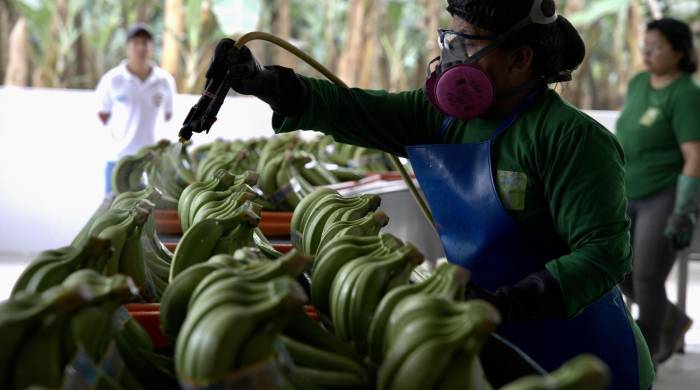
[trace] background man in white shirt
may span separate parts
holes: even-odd
[[[123,156],[135,154],[141,147],[155,143],[155,126],[158,113],[162,108],[165,120],[169,121],[172,117],[173,97],[175,93],[175,82],[172,76],[152,62],[153,46],[153,36],[148,26],[139,22],[127,30],[126,60],[103,75],[96,89],[99,104],[98,115],[101,122],[109,128],[112,138],[112,153],[108,158],[106,170],[106,195],[111,194],[111,173],[116,161]]]

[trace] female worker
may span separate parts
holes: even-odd
[[[695,222],[697,206],[700,195],[700,89],[692,77],[697,67],[690,28],[682,22],[671,19],[660,19],[648,24],[644,42],[644,60],[648,71],[635,76],[630,83],[625,105],[617,124],[617,134],[626,155],[626,186],[632,223],[631,228],[634,251],[633,271],[622,284],[624,293],[639,306],[638,324],[647,342],[650,351],[657,364],[667,360],[682,344],[683,336],[693,322],[679,309],[668,301],[665,290],[665,282],[675,259],[675,251],[689,246]]]
[[[563,101],[547,84],[566,80],[584,58],[585,46],[568,20],[556,15],[553,0],[449,0],[447,10],[453,16],[451,28],[437,32],[442,51],[440,61],[422,89],[398,93],[342,88],[325,81],[298,76],[292,70],[277,66],[261,67],[247,48],[231,49],[236,92],[258,96],[274,109],[272,124],[277,133],[309,128],[331,134],[339,141],[378,149],[408,157],[429,203],[448,259],[471,270],[473,283],[481,287],[479,295],[497,305],[505,322],[498,331],[550,371],[581,352],[592,352],[604,360],[612,370],[614,389],[648,389],[654,376],[648,351],[615,286],[630,269],[631,253],[626,212],[622,150],[612,135],[603,127]]]

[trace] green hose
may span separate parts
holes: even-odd
[[[309,55],[285,40],[269,33],[256,31],[244,35],[236,41],[235,46],[240,48],[250,41],[257,40],[263,40],[274,44],[288,51],[307,63],[320,73],[322,74],[335,84],[347,88],[349,87],[339,78],[329,70]],[[426,202],[422,196],[418,191],[411,178],[397,156],[387,153],[394,166],[399,172],[403,180],[414,198],[418,204],[421,211],[429,223],[435,228],[435,224],[430,211]]]

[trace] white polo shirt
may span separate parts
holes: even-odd
[[[124,60],[120,65],[112,69],[103,75],[97,86],[96,91],[98,98],[98,112],[109,113],[110,117],[107,124],[112,136],[111,155],[108,159],[117,159],[127,155],[135,154],[142,146],[155,144],[155,126],[158,113],[162,108],[164,114],[172,114],[173,106],[173,96],[175,92],[175,82],[173,77],[166,71],[153,64],[151,73],[146,80],[142,81],[128,70]]]

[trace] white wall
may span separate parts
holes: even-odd
[[[105,153],[108,140],[106,129],[98,122],[92,91],[45,89],[0,88],[0,253],[31,253],[68,244],[100,203],[103,194]],[[217,137],[232,139],[273,135],[270,124],[271,112],[268,106],[254,98],[234,97],[227,99],[210,134],[194,134],[194,144],[209,142]],[[166,123],[159,119],[157,136],[175,141],[182,121],[199,96],[178,94],[174,100],[174,116],[172,121]],[[593,112],[592,115],[609,128],[613,127],[616,112]]]
[[[103,195],[105,153],[108,143],[107,131],[98,120],[92,91],[45,89],[0,88],[0,252],[35,252],[68,244],[100,203]],[[218,137],[231,139],[273,135],[270,124],[271,111],[268,106],[254,98],[232,96],[223,106],[216,122],[209,134],[194,134],[194,144],[208,142]],[[199,97],[192,95],[177,95],[174,100],[174,118],[166,124],[161,115],[157,129],[157,137],[175,141],[184,118]]]

